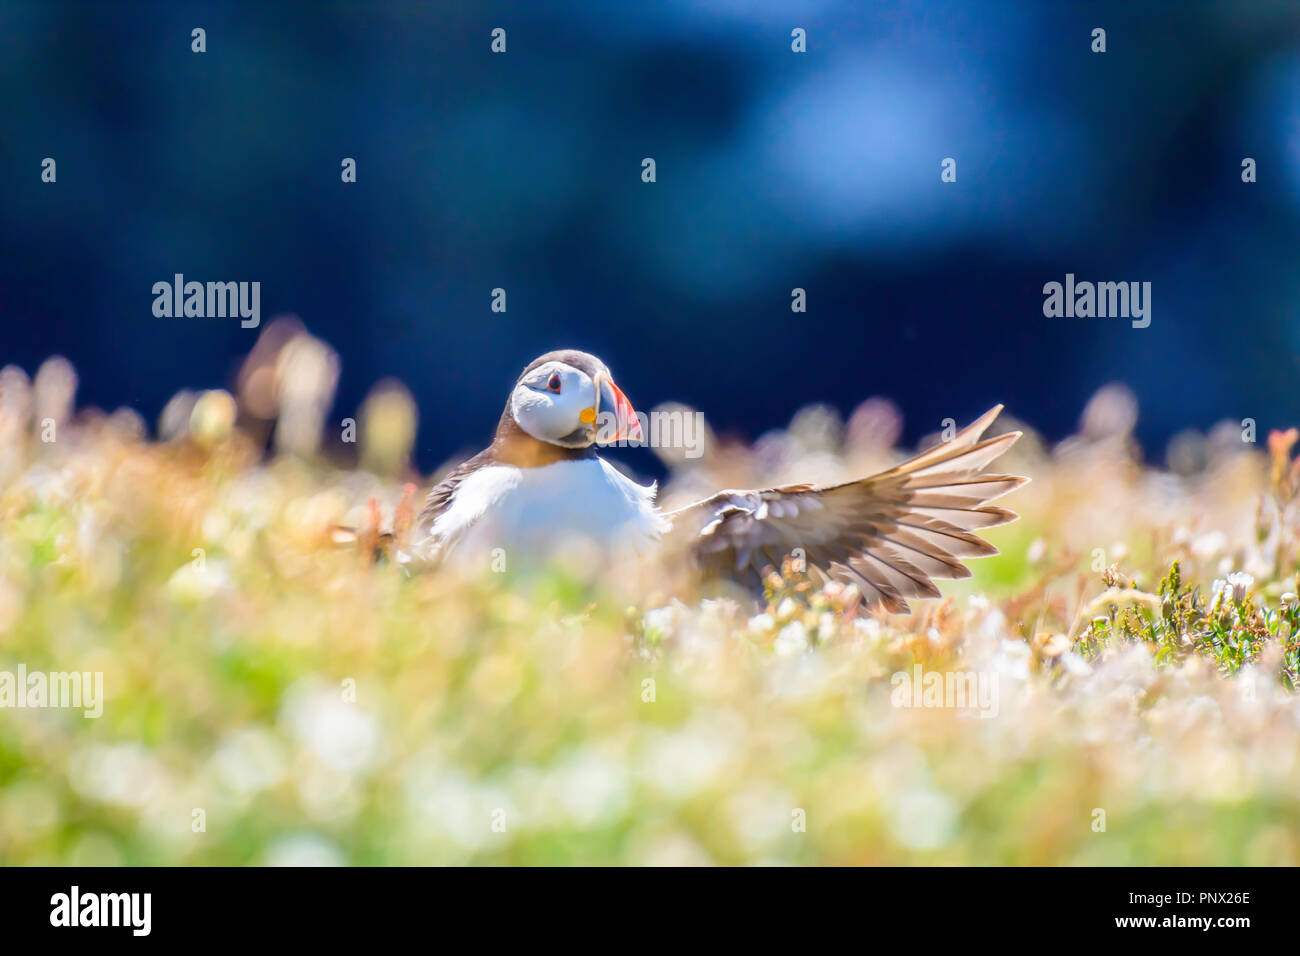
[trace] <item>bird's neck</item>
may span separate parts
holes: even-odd
[[[493,442],[489,450],[491,458],[496,462],[522,468],[533,468],[564,461],[573,461],[593,458],[597,455],[595,447],[567,448],[537,439],[523,430],[514,419],[507,409],[500,422]]]

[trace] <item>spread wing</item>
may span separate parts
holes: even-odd
[[[808,573],[818,585],[829,578],[857,585],[868,605],[879,603],[892,612],[909,611],[905,598],[940,596],[933,579],[953,579],[971,576],[961,559],[997,554],[996,548],[973,533],[1015,520],[1016,513],[986,503],[1028,482],[1028,478],[982,472],[1021,436],[1015,431],[980,442],[980,437],[1003,408],[999,404],[949,440],[885,472],[843,484],[821,487],[805,484],[758,490],[726,490],[664,516],[671,520],[670,544],[683,549],[704,576],[726,578],[762,591],[762,569],[768,565],[778,568],[786,554],[804,559]]]

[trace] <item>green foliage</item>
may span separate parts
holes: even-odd
[[[402,507],[402,489],[367,476],[245,454],[238,433],[210,448],[149,444],[93,429],[67,448],[38,451],[0,483],[0,668],[102,672],[106,702],[98,720],[69,709],[0,709],[0,863],[414,863],[1263,864],[1300,862],[1300,767],[1276,756],[1296,751],[1297,603],[1289,545],[1265,559],[1200,537],[1238,521],[1227,504],[1267,490],[1257,463],[1204,492],[1224,509],[1189,505],[1177,516],[1150,523],[1129,464],[1030,457],[1015,466],[1036,480],[1012,501],[1023,521],[989,535],[1003,550],[908,616],[863,613],[851,588],[817,588],[789,562],[768,572],[763,607],[723,600],[641,607],[572,571],[459,580],[418,574],[329,542],[332,525],[362,521],[371,493],[386,515]],[[914,674],[986,679],[997,693],[983,707],[903,692]],[[1115,559],[1107,571],[1080,570],[1095,545]],[[1094,539],[1107,518],[1126,547]],[[1248,561],[1261,568],[1250,581],[1232,569]]]

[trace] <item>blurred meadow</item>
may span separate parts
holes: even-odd
[[[1106,386],[1081,409],[1076,434],[1052,446],[1038,438],[1029,410],[1010,408],[994,428],[1027,430],[1001,465],[1034,481],[1002,502],[1023,517],[988,534],[1003,552],[907,615],[857,614],[851,591],[814,592],[789,569],[771,574],[766,609],[724,601],[639,607],[598,593],[568,570],[523,582],[416,574],[331,540],[334,525],[401,528],[434,477],[409,471],[418,413],[400,382],[381,382],[355,415],[355,444],[328,414],[340,368],[336,352],[290,319],[267,326],[230,389],[177,394],[155,424],[130,411],[77,410],[75,369],[56,357],[30,377],[12,365],[0,372],[0,670],[103,672],[103,717],[71,709],[0,709],[0,860],[2,864],[1297,864],[1300,860],[1300,647],[1296,573],[1300,565],[1300,463],[1291,461],[1296,432],[1249,436],[1239,421],[1177,435],[1158,463],[1145,463],[1132,436],[1140,409],[1123,385]],[[901,459],[902,414],[888,399],[869,398],[847,416],[815,405],[750,445],[718,434],[697,462],[665,455],[662,497],[671,504],[720,487],[857,477]],[[894,674],[924,672],[988,674],[997,691],[994,711],[898,706]]]

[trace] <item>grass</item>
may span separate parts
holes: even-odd
[[[1003,551],[908,616],[852,615],[850,595],[774,571],[761,613],[729,601],[641,608],[603,597],[563,571],[526,582],[407,574],[329,542],[333,523],[365,521],[371,495],[391,517],[404,483],[288,451],[265,456],[226,398],[199,401],[186,427],[166,441],[147,441],[130,415],[68,418],[53,442],[41,442],[29,412],[0,402],[0,427],[10,438],[0,464],[0,671],[102,671],[106,701],[99,720],[72,709],[0,709],[0,863],[23,864],[501,863],[1086,864],[1295,864],[1300,862],[1300,735],[1294,435],[1275,436],[1265,452],[1223,430],[1194,438],[1197,465],[1175,474],[1138,463],[1123,417],[1124,393],[1111,390],[1093,399],[1078,435],[1051,449],[1030,432],[1004,464],[1035,481],[1005,501],[1023,520],[988,535]],[[860,474],[892,461],[888,406],[873,402],[845,428],[823,409],[753,447],[717,442],[704,461],[675,470],[666,494],[689,497],[694,489]],[[973,674],[996,689],[995,707],[900,706],[900,676]]]

